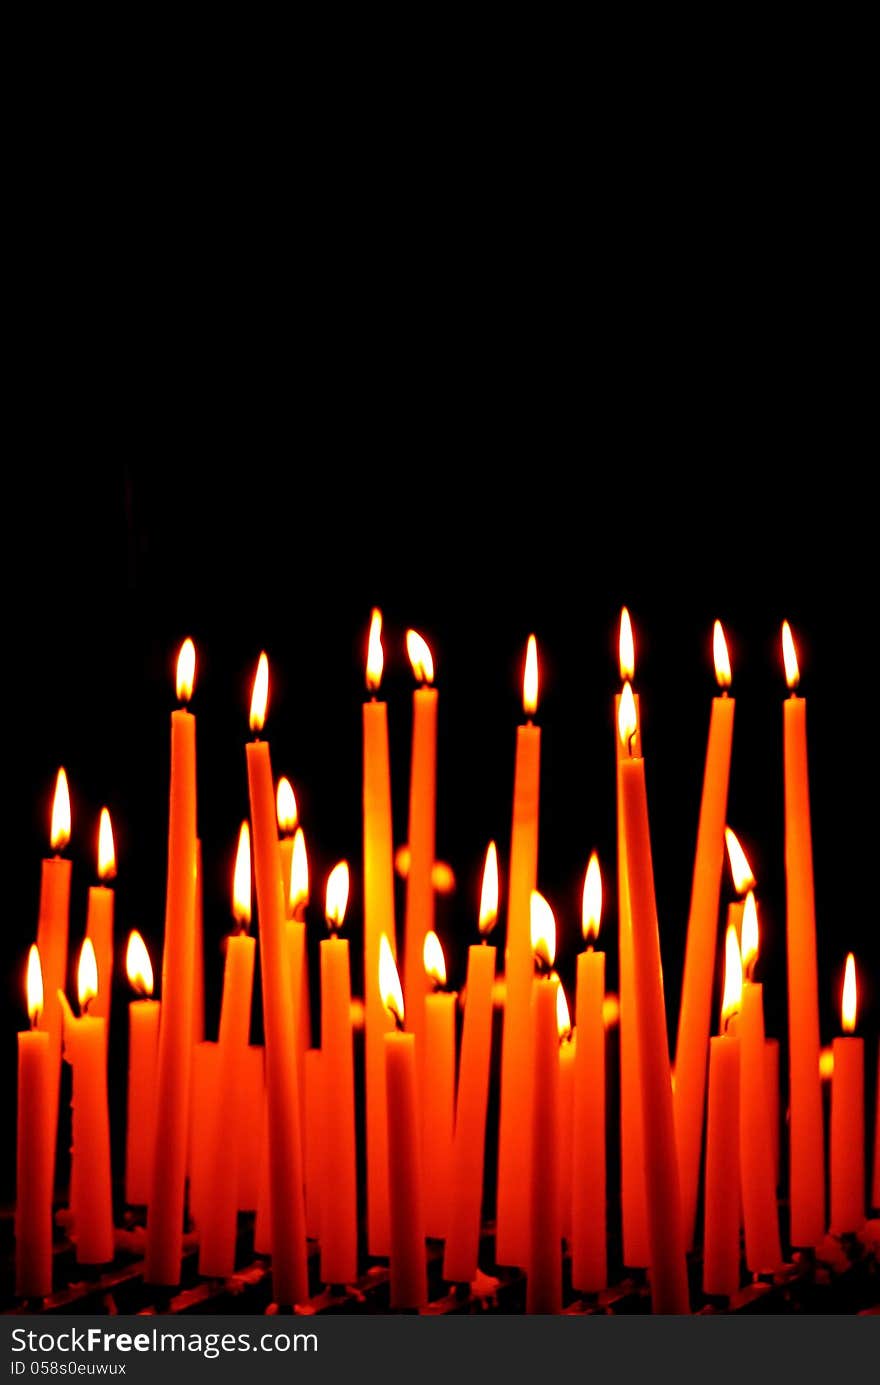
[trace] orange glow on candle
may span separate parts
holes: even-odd
[[[727,927],[725,950],[724,988],[721,1011],[722,1030],[726,1030],[733,1016],[741,1010],[743,983],[743,962],[735,928],[732,924]]]
[[[619,1023],[620,1013],[620,1002],[617,993],[610,992],[605,995],[603,1002],[603,1024],[605,1029],[613,1028]]]
[[[381,682],[384,663],[384,653],[381,639],[382,625],[382,618],[381,611],[376,608],[372,613],[369,635],[366,669],[366,684],[369,692],[377,692]]]
[[[235,921],[242,929],[248,929],[252,915],[252,879],[250,833],[248,821],[244,820],[241,825],[236,853],[233,877],[233,899],[232,910]]]
[[[32,1028],[38,1028],[43,1008],[44,999],[42,971],[37,944],[32,944],[29,951],[26,978],[26,988],[27,1008]]]
[[[738,839],[732,829],[725,827],[725,839],[734,886],[738,894],[742,895],[755,886],[755,878],[745,853]]]
[[[621,692],[618,711],[618,732],[623,746],[629,754],[630,745],[638,729],[638,721],[631,683],[626,681]]]
[[[572,1030],[570,1012],[563,986],[560,980],[557,990],[556,1006],[558,1035],[561,1042],[571,1040]]]
[[[249,719],[250,729],[256,736],[263,730],[267,712],[269,684],[269,672],[268,659],[265,652],[261,652],[254,679]]]
[[[422,636],[415,631],[410,629],[406,633],[406,643],[407,651],[415,677],[419,683],[429,685],[433,682],[434,672],[433,658],[429,646]]]
[[[602,883],[601,872],[597,853],[594,851],[590,857],[585,876],[582,905],[582,930],[584,939],[588,944],[598,939],[602,907]]]
[[[423,949],[423,963],[426,974],[434,984],[435,989],[441,988],[446,985],[447,977],[445,959],[442,946],[436,933],[432,930],[426,934]]]
[[[834,1067],[834,1053],[832,1047],[827,1047],[820,1050],[819,1065],[819,1071],[820,1079],[827,1082],[833,1077]]]
[[[52,850],[57,853],[65,848],[69,843],[71,831],[71,816],[69,788],[65,770],[62,766],[58,772],[51,817],[50,841]]]
[[[98,985],[97,964],[94,948],[90,938],[85,938],[80,953],[78,968],[78,997],[81,1014],[86,1014],[90,1001],[96,997],[98,992]]]
[[[298,824],[298,811],[295,795],[291,783],[286,777],[282,777],[278,782],[276,794],[276,811],[279,830],[282,835],[288,836],[294,833]]]
[[[129,983],[138,994],[145,997],[153,996],[154,976],[150,957],[142,936],[137,930],[133,930],[129,937],[126,953],[126,970]]]
[[[855,965],[853,953],[849,953],[846,959],[844,980],[842,992],[841,1013],[841,1024],[844,1034],[853,1034],[856,1028],[857,1012],[857,987]]]
[[[716,619],[713,630],[713,653],[716,677],[719,688],[726,689],[731,686],[731,668],[728,648],[721,621]]]
[[[782,625],[782,646],[785,675],[788,688],[792,691],[798,686],[800,679],[800,673],[795,644],[789,623],[786,619]]]
[[[191,638],[186,638],[182,645],[178,657],[176,675],[176,693],[179,702],[186,703],[190,700],[193,691],[195,672],[195,647]]]
[[[340,861],[331,871],[327,879],[325,903],[325,917],[330,931],[335,933],[342,927],[348,902],[350,886],[350,873],[347,861]]]
[[[307,906],[310,897],[309,886],[309,870],[304,833],[302,828],[298,827],[294,836],[290,883],[289,906],[294,918]]]
[[[555,961],[556,943],[556,926],[554,914],[548,902],[538,890],[532,890],[530,900],[530,934],[532,951],[538,961],[549,970]]]
[[[114,878],[116,874],[116,865],[115,848],[110,814],[107,808],[103,807],[100,814],[98,842],[98,865],[97,872],[100,880],[105,881]]]
[[[619,636],[619,659],[621,682],[627,682],[633,680],[635,668],[635,655],[633,631],[631,619],[627,608],[623,607],[621,612]]]
[[[759,948],[759,931],[757,909],[753,891],[749,889],[744,904],[741,927],[741,945],[742,961],[746,975],[750,978],[753,971]]]
[[[399,1027],[403,1028],[404,1018],[404,1003],[399,974],[387,935],[383,933],[380,939],[379,962],[379,988],[384,1006]]]
[[[496,843],[490,840],[487,850],[482,880],[479,916],[479,931],[484,938],[493,930],[497,921],[499,902],[499,876]]]
[[[529,717],[533,716],[537,710],[538,696],[538,670],[536,637],[532,633],[528,638],[523,681],[523,705],[525,714]]]

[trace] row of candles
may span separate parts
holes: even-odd
[[[254,683],[246,757],[251,811],[235,857],[234,934],[228,937],[218,1040],[208,1045],[196,1031],[202,950],[195,777],[194,648],[187,640],[178,659],[178,709],[172,713],[168,880],[161,1004],[145,996],[130,1005],[126,1200],[147,1207],[145,1278],[161,1286],[180,1282],[187,1175],[202,1274],[232,1273],[238,1210],[257,1210],[256,1248],[271,1253],[275,1299],[293,1305],[307,1298],[306,1239],[318,1236],[323,1281],[342,1285],[356,1278],[358,1230],[352,1004],[348,941],[340,935],[348,898],[348,866],[341,862],[327,882],[328,937],[320,945],[321,1045],[312,1050],[304,910],[308,895],[305,843],[286,780],[276,789],[263,729],[268,699],[268,660],[261,654]],[[726,834],[740,903],[731,907],[726,938],[723,1031],[709,1040],[734,711],[729,660],[720,622],[713,637],[719,695],[713,699],[698,830],[674,1076],[670,1066],[631,622],[623,611],[620,644],[622,689],[616,700],[620,957],[621,1183],[624,1263],[649,1268],[655,1312],[688,1311],[686,1255],[696,1236],[698,1187],[705,1140],[704,1289],[729,1295],[738,1283],[741,1211],[748,1268],[766,1274],[781,1265],[777,1201],[778,1046],[764,1037],[762,987],[753,978],[758,933],[753,879],[733,833]],[[406,645],[416,674],[402,986],[396,960],[387,708],[378,695],[382,671],[381,617],[374,611],[369,640],[363,724],[366,1226],[368,1254],[389,1259],[392,1305],[420,1308],[427,1293],[425,1236],[444,1239],[443,1276],[456,1283],[475,1279],[480,1238],[496,951],[488,942],[499,909],[497,852],[487,852],[477,942],[469,949],[460,1049],[456,1065],[457,996],[447,990],[443,952],[434,930],[437,695],[429,646],[411,630]],[[574,1029],[555,971],[555,917],[536,888],[541,734],[533,719],[538,699],[537,646],[529,637],[523,687],[525,721],[517,729],[505,960],[495,1262],[527,1268],[528,1309],[553,1313],[561,1308],[563,1235],[571,1248],[573,1287],[594,1294],[607,1283],[604,956],[597,948],[602,884],[594,855],[586,875]],[[17,1290],[29,1298],[51,1289],[51,1209],[62,1049],[73,1070],[73,1151],[70,1199],[78,1261],[102,1265],[114,1256],[106,1056],[113,941],[113,835],[105,809],[99,830],[99,885],[92,887],[79,969],[79,1018],[64,999],[71,863],[60,853],[70,835],[69,802],[62,771],[53,811],[53,857],[43,862],[38,937],[27,964],[31,1030],[19,1042]],[[790,691],[784,713],[789,1043],[791,1243],[814,1247],[825,1235],[825,1175],[805,712],[791,631],[783,626],[783,653]],[[864,1216],[864,1085],[862,1040],[851,1037],[835,1042],[830,1224],[836,1232],[855,1231]],[[249,1045],[256,940],[249,935],[252,847],[257,899],[265,1044]],[[151,989],[150,961],[137,934],[129,943],[129,978],[145,993]],[[880,1199],[879,1139],[875,1139],[874,1200]],[[846,996],[856,987],[850,958]]]

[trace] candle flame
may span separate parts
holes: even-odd
[[[851,1034],[855,1032],[857,1016],[857,987],[854,955],[850,952],[846,959],[841,1008],[841,1022],[844,1033]]]
[[[325,918],[331,932],[339,931],[343,923],[348,902],[350,885],[350,874],[348,862],[344,860],[334,866],[327,879],[325,901]]]
[[[430,930],[425,936],[423,948],[423,963],[426,974],[434,983],[437,988],[445,986],[447,979],[446,965],[442,946],[436,932]]]
[[[479,916],[479,932],[486,937],[494,928],[497,920],[499,901],[499,876],[496,844],[491,840],[487,849],[482,880]]]
[[[366,671],[366,684],[369,692],[376,692],[379,688],[381,681],[384,663],[384,653],[381,639],[382,625],[382,615],[379,609],[375,608],[372,613],[369,635]]]
[[[178,657],[176,675],[176,693],[179,702],[186,703],[190,700],[193,691],[195,671],[195,647],[192,639],[187,637],[181,646]]]
[[[250,925],[252,916],[252,880],[250,834],[248,821],[244,820],[241,825],[236,852],[233,877],[233,898],[232,911],[235,922],[245,928]]]
[[[785,675],[788,688],[793,691],[798,685],[800,680],[800,673],[796,650],[790,625],[788,621],[784,620],[782,626],[782,646]]]
[[[757,908],[753,890],[749,889],[745,897],[741,928],[741,949],[743,966],[746,970],[747,975],[751,975],[757,956],[759,948],[759,930]]]
[[[635,664],[634,636],[631,619],[627,608],[623,607],[621,611],[619,635],[619,656],[620,674],[622,682],[630,681],[634,678]]]
[[[819,1059],[819,1072],[820,1080],[828,1082],[833,1077],[834,1067],[834,1057],[833,1048],[829,1046],[820,1050]]]
[[[279,830],[283,836],[288,836],[294,833],[298,824],[298,811],[295,795],[290,781],[285,777],[281,777],[278,782],[276,794],[276,811]]]
[[[60,767],[57,776],[51,817],[50,840],[52,850],[56,852],[63,850],[69,842],[71,833],[71,814],[69,788],[65,769]]]
[[[736,835],[730,828],[725,827],[725,838],[731,872],[735,889],[739,895],[743,895],[746,891],[754,887],[756,881],[745,853]]]
[[[249,724],[252,732],[259,734],[264,727],[267,710],[269,681],[269,672],[268,659],[265,652],[261,652],[258,662],[253,684]]]
[[[537,709],[538,697],[538,669],[536,636],[532,634],[528,637],[523,682],[523,705],[525,714],[530,717],[534,715]]]
[[[89,1004],[98,994],[98,978],[96,956],[91,938],[85,937],[80,952],[77,977],[78,987],[78,997],[81,1014],[85,1014]]]
[[[294,836],[289,894],[289,909],[294,916],[303,911],[310,898],[308,861],[304,833],[302,828],[298,827]]]
[[[740,1011],[742,1002],[743,976],[742,958],[736,932],[735,926],[731,924],[726,931],[724,982],[721,1016],[723,1029],[727,1027],[733,1015]]]
[[[107,808],[103,807],[100,814],[97,852],[98,864],[97,868],[99,879],[106,880],[114,878],[116,874],[116,864],[114,840],[110,815]]]
[[[32,944],[29,950],[26,977],[26,989],[27,1007],[31,1025],[35,1028],[39,1025],[44,1003],[44,995],[42,971],[39,950],[36,944]]]
[[[602,908],[602,877],[597,853],[593,851],[589,859],[584,882],[582,904],[582,932],[586,942],[598,939]]]
[[[638,724],[635,703],[631,683],[627,680],[623,686],[619,701],[618,714],[618,731],[622,744],[628,749],[637,730]]]
[[[432,684],[434,675],[434,668],[433,659],[430,648],[424,638],[414,630],[410,629],[406,633],[406,643],[407,651],[415,677],[420,684]]]
[[[148,997],[152,996],[154,983],[153,969],[147,948],[139,931],[133,930],[129,937],[126,954],[126,969],[129,983],[138,994]]]
[[[531,946],[535,957],[549,969],[554,965],[556,948],[556,927],[555,918],[550,905],[540,892],[532,890],[530,900],[530,926]]]
[[[572,1034],[572,1028],[569,1008],[562,983],[560,980],[557,989],[556,1009],[557,1013],[557,1027],[559,1040],[562,1042],[570,1039]]]
[[[401,1028],[404,1022],[404,1001],[398,971],[387,935],[383,933],[380,938],[379,959],[379,986],[384,1006],[396,1021]]]
[[[723,689],[729,688],[731,684],[731,668],[728,648],[723,628],[720,620],[715,620],[713,631],[713,650],[716,678],[719,687]]]

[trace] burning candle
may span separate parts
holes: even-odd
[[[246,747],[259,925],[267,1081],[269,1172],[273,1290],[278,1304],[292,1306],[308,1297],[308,1282],[296,1044],[289,970],[285,953],[285,911],[277,839],[274,784],[268,743],[254,738]],[[259,659],[251,703],[250,726],[256,738],[263,729],[268,699],[268,661],[264,652]]]
[[[291,856],[290,883],[288,907],[287,937],[291,960],[291,974],[294,1002],[294,1016],[301,1069],[307,1051],[311,1046],[311,1016],[306,915],[309,902],[309,875],[306,845],[303,829],[300,825],[295,831]]]
[[[824,1157],[822,1100],[818,1068],[819,1056],[818,979],[806,730],[806,701],[796,693],[800,675],[793,638],[787,620],[781,629],[786,680],[791,694],[784,703],[785,862],[786,869],[790,1101],[790,1175],[791,1241],[793,1246],[817,1246],[824,1234]]]
[[[89,887],[86,929],[86,936],[91,938],[95,952],[98,971],[98,993],[93,1000],[90,1009],[93,1016],[106,1018],[109,1029],[113,971],[113,953],[114,893],[106,882],[112,881],[116,874],[115,848],[109,810],[105,806],[100,812],[97,854],[99,885]]]
[[[530,1072],[529,1035],[533,960],[530,942],[530,900],[537,874],[541,731],[532,721],[538,702],[538,667],[535,635],[529,635],[523,682],[523,706],[527,722],[517,728],[505,969],[505,1002],[503,1027],[497,1185],[496,1262],[505,1265],[525,1265],[529,1236],[527,1208],[521,1192],[527,1183],[530,1133],[528,1099]]]
[[[850,952],[846,960],[841,1009],[841,1021],[844,1037],[835,1038],[833,1045],[833,1069],[831,1111],[831,1167],[830,1230],[837,1235],[858,1231],[865,1219],[865,1184],[864,1049],[863,1040],[854,1036],[857,1016],[857,990],[854,957]]]
[[[387,1096],[390,1257],[390,1307],[401,1309],[420,1309],[427,1301],[427,1284],[420,1138],[416,1085],[415,1039],[413,1034],[403,1032],[404,1005],[398,972],[387,937],[383,934],[380,940],[379,985],[385,1006],[397,1027],[384,1035]]]
[[[44,982],[44,1007],[40,1024],[49,1036],[50,1090],[44,1113],[46,1125],[45,1139],[50,1152],[50,1186],[54,1187],[54,1174],[58,1119],[62,1032],[62,1012],[57,993],[66,985],[71,862],[59,854],[69,844],[71,828],[70,798],[66,773],[62,766],[58,771],[51,815],[50,843],[53,856],[42,861],[37,940]]]
[[[479,925],[482,942],[469,948],[460,1062],[451,1160],[449,1219],[444,1251],[443,1278],[455,1282],[471,1282],[477,1274],[484,1173],[485,1136],[492,1032],[492,993],[495,975],[496,948],[487,944],[487,937],[497,922],[499,895],[497,853],[495,842],[489,842],[482,880]]]
[[[431,651],[424,638],[412,629],[406,633],[407,651],[418,685],[413,694],[413,716],[408,835],[409,853],[406,898],[404,956],[404,989],[413,1032],[418,1036],[423,1028],[427,987],[422,955],[425,937],[434,929],[434,893],[432,879],[435,851],[437,712],[438,694],[433,685],[434,669]],[[430,1190],[430,1178],[425,1185]],[[418,1057],[420,1068],[425,1068]]]
[[[51,1150],[47,1141],[46,1113],[49,1107],[52,1080],[50,1037],[47,1031],[39,1027],[43,1008],[43,986],[39,950],[32,944],[28,957],[26,991],[30,1030],[18,1033],[18,1073],[15,1235],[15,1293],[22,1298],[41,1298],[50,1294],[52,1286],[52,1225]]]
[[[531,994],[531,1105],[529,1166],[528,1227],[529,1233],[526,1290],[526,1313],[559,1314],[562,1304],[562,1270],[559,1167],[559,1041],[557,1017],[558,978],[552,972],[556,946],[556,924],[551,908],[542,895],[533,890],[530,901],[531,941],[536,965]]]
[[[369,1255],[386,1256],[389,1248],[387,1128],[384,1035],[393,1024],[378,986],[380,937],[387,935],[393,956],[395,932],[392,819],[387,714],[386,702],[377,699],[384,659],[381,639],[382,617],[378,610],[372,611],[365,680],[370,697],[363,705],[363,845],[364,867],[364,968],[367,1178],[367,1234]]]
[[[758,924],[754,893],[750,890],[746,896],[742,925],[742,958],[746,979],[743,989],[740,1031],[740,1153],[743,1211],[745,1230],[746,1263],[753,1273],[774,1273],[782,1263],[771,1137],[768,1121],[769,1104],[766,1087],[766,1063],[763,1006],[763,986],[751,980],[758,951]]]
[[[345,917],[349,891],[349,866],[344,860],[334,867],[327,880],[325,914],[330,936],[320,943],[321,990],[321,1050],[322,1080],[328,1098],[323,1105],[323,1196],[321,1206],[321,1279],[328,1284],[347,1284],[357,1278],[357,1210],[354,1082],[349,943],[338,935]]]
[[[734,718],[734,699],[728,696],[731,674],[727,645],[720,621],[714,623],[714,657],[716,677],[721,694],[713,699],[706,754],[693,875],[676,1050],[674,1105],[681,1186],[682,1212],[686,1246],[693,1247],[702,1146],[706,1090],[706,1072],[721,879],[724,856],[724,838]]]
[[[559,1069],[558,1086],[559,1114],[558,1129],[560,1220],[560,1228],[563,1239],[570,1244],[572,1236],[573,1200],[573,1132],[574,1110],[574,1080],[578,1038],[571,1022],[570,1012],[561,979],[557,989],[557,1027],[559,1043]]]
[[[276,793],[276,811],[279,834],[279,852],[281,864],[284,898],[288,905],[288,916],[291,916],[289,901],[291,892],[291,876],[294,835],[298,826],[298,810],[294,790],[288,778],[282,776],[278,782]]]
[[[110,1159],[110,1143],[106,1055],[106,1020],[87,1013],[98,988],[97,966],[92,941],[86,937],[81,948],[78,970],[78,994],[81,1017],[66,1019],[64,1038],[65,1056],[73,1068],[72,1123],[73,1127],[71,1204],[75,1211],[76,1261],[82,1264],[101,1264],[112,1260],[114,1252]]]
[[[597,1293],[607,1286],[605,1068],[605,1031],[603,1014],[605,994],[604,953],[593,950],[600,926],[602,903],[602,879],[596,852],[591,855],[585,878],[582,907],[582,928],[586,949],[578,956],[576,1000],[577,1044],[574,1079],[572,1235],[572,1287],[583,1293]]]
[[[446,966],[442,946],[435,932],[431,929],[425,937],[423,948],[424,970],[433,987],[433,992],[425,996],[423,1034],[424,1055],[422,1088],[424,1204],[426,1233],[430,1238],[443,1239],[447,1232],[450,1204],[450,1186],[455,1094],[455,1031],[457,992],[446,992]]]
[[[129,1055],[127,1101],[126,1168],[125,1177],[126,1201],[132,1205],[146,1205],[149,1195],[155,1140],[156,1075],[160,1016],[160,1003],[152,998],[153,986],[153,970],[149,955],[140,933],[135,930],[130,933],[126,955],[126,967],[129,983],[140,998],[129,1003]]]
[[[742,1005],[742,966],[736,928],[729,923],[726,936],[724,986],[721,1015],[721,1034],[710,1039],[708,1109],[706,1151],[703,1289],[707,1295],[731,1296],[738,1290],[740,1271],[740,1230],[739,1087],[740,1065],[739,1040],[733,1032],[734,1020]]]
[[[619,919],[619,972],[621,1190],[624,1263],[628,1266],[644,1268],[649,1262],[644,1170],[644,1140],[639,1069],[639,1056],[634,974],[632,924],[626,862],[626,838],[623,811],[620,767],[627,753],[617,732],[621,694],[615,697],[614,710],[616,769],[618,915]],[[635,667],[635,650],[632,625],[628,610],[624,607],[621,613],[619,636],[619,663],[622,684],[633,679]],[[634,754],[642,755],[638,694],[634,699],[637,725],[632,745]]]
[[[635,1004],[637,1008],[645,1160],[644,1177],[649,1239],[652,1310],[656,1313],[687,1313],[689,1309],[688,1287],[679,1184],[665,1009],[643,758],[632,753],[637,720],[631,686],[626,683],[619,704],[619,736],[628,754],[620,766],[633,946]]]
[[[322,1203],[326,1194],[326,1162],[324,1150],[324,1086],[321,1048],[307,1050],[305,1057],[304,1084],[304,1110],[305,1116],[304,1145],[305,1207],[307,1234],[310,1239],[320,1240],[321,1230]]]
[[[222,998],[217,1047],[218,1082],[215,1100],[209,1113],[204,1192],[200,1230],[199,1273],[220,1278],[232,1274],[235,1264],[239,1178],[238,1160],[240,1144],[237,1135],[241,1127],[244,1109],[243,1089],[250,1028],[256,941],[248,935],[252,906],[250,833],[246,820],[241,824],[233,874],[233,915],[237,931],[227,939]]]

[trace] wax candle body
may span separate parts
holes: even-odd
[[[150,1193],[152,1162],[155,1151],[156,1074],[160,1015],[160,1002],[152,999],[140,999],[129,1003],[129,1057],[127,1099],[126,1169],[126,1201],[132,1205],[146,1205]]]
[[[559,1106],[558,1129],[560,1224],[561,1234],[566,1243],[571,1244],[573,1215],[573,1134],[574,1112],[574,1080],[577,1046],[577,1030],[572,1030],[570,1036],[559,1043],[559,1075],[558,1098]]]
[[[572,1286],[581,1292],[596,1293],[607,1287],[605,1073],[605,1035],[603,1014],[605,956],[603,952],[585,951],[578,956],[576,1000],[577,1041],[574,1081],[573,1162],[572,1185]]]
[[[347,1284],[357,1278],[357,1222],[354,1084],[349,946],[348,940],[334,936],[320,941],[321,986],[321,1058],[326,1095],[323,1112],[324,1194],[321,1211],[321,1280],[328,1284]]]
[[[94,1017],[102,1017],[107,1020],[109,1029],[111,1006],[113,974],[113,951],[114,891],[106,886],[99,885],[89,887],[86,928],[86,936],[92,940],[96,958],[98,979],[98,992],[90,1004],[89,1013]]]
[[[37,940],[42,969],[44,992],[44,1008],[40,1027],[49,1034],[50,1060],[50,1092],[44,1109],[45,1139],[50,1152],[50,1184],[53,1188],[57,1139],[62,1042],[62,1011],[57,991],[66,989],[71,861],[60,857],[43,859],[42,865]]]
[[[505,1265],[525,1265],[529,1242],[528,1212],[522,1189],[527,1188],[530,1139],[529,1093],[530,1089],[530,1001],[533,965],[530,935],[530,901],[537,874],[541,729],[530,723],[517,728],[505,967],[505,1004],[503,1030],[497,1183],[496,1262]]]
[[[282,877],[282,888],[287,918],[293,917],[290,902],[290,892],[294,841],[292,836],[286,836],[279,839],[279,853]]]
[[[469,948],[464,1015],[451,1162],[449,1224],[444,1251],[443,1278],[455,1282],[471,1282],[477,1275],[484,1172],[484,1157],[492,1030],[492,991],[495,973],[496,948],[485,945],[476,945]]]
[[[250,1045],[245,1052],[242,1118],[238,1164],[239,1172],[239,1210],[256,1212],[259,1196],[259,1185],[264,1142],[265,1108],[264,1054],[262,1045]]]
[[[643,759],[631,757],[620,764],[625,827],[628,877],[633,936],[634,992],[638,1015],[639,1065],[642,1102],[645,1165],[644,1172],[649,1243],[652,1310],[656,1313],[687,1313],[689,1309],[688,1288],[680,1197],[670,1069]]]
[[[413,723],[409,813],[410,866],[407,878],[404,957],[404,993],[407,1010],[413,1021],[412,1030],[419,1037],[423,1028],[427,981],[423,963],[424,936],[434,927],[434,899],[432,878],[435,850],[436,785],[437,689],[429,686],[416,688],[413,695]],[[420,1070],[424,1071],[417,1038],[417,1059]]]
[[[205,1034],[204,965],[204,884],[201,839],[196,839],[196,872],[194,902],[193,949],[193,989],[192,1044],[203,1041]]]
[[[15,1230],[15,1293],[22,1298],[38,1298],[50,1295],[52,1287],[52,1227],[51,1150],[47,1141],[46,1113],[51,1099],[53,1076],[50,1036],[45,1030],[33,1029],[18,1034],[18,1085]]]
[[[446,1237],[450,1210],[450,1189],[454,1112],[455,1066],[455,1025],[457,993],[438,993],[425,996],[423,1036],[416,1044],[422,1043],[424,1052],[422,1096],[424,1212],[426,1235],[439,1239]]]
[[[300,1115],[300,1131],[304,1142],[304,1075],[305,1053],[310,1046],[310,1016],[308,1022],[308,1033],[304,1019],[304,1007],[308,1007],[308,974],[305,925],[302,920],[287,920],[285,925],[286,945],[289,970],[294,1031],[297,1050],[297,1087]]]
[[[207,1179],[200,1231],[199,1273],[210,1276],[228,1276],[234,1271],[238,1210],[238,1134],[241,1124],[243,1109],[242,1093],[245,1057],[249,1037],[256,940],[246,935],[228,937],[217,1047],[219,1079],[215,1103],[209,1119]]]
[[[858,1231],[865,1219],[864,1043],[860,1037],[837,1037],[833,1044],[834,1065],[832,1083],[831,1120],[831,1232],[838,1235]]]
[[[223,1079],[220,1068],[217,1042],[203,1040],[193,1046],[192,1085],[190,1108],[190,1166],[188,1192],[189,1213],[196,1226],[201,1228],[207,1218],[207,1191],[209,1187],[214,1114],[219,1098],[219,1090]]]
[[[194,717],[184,709],[177,709],[171,715],[171,771],[169,817],[169,847],[156,1091],[155,1143],[147,1219],[145,1282],[172,1286],[180,1281],[191,1074],[196,856],[196,750]]]
[[[392,1032],[384,1035],[387,1096],[390,1247],[390,1306],[399,1309],[419,1309],[427,1302],[427,1284],[420,1140],[416,1085],[415,1040],[413,1034]]]
[[[739,1041],[735,1036],[723,1035],[710,1039],[708,1110],[706,1158],[703,1288],[707,1295],[731,1296],[738,1290],[740,1273],[740,1236],[739,1079]]]
[[[618,913],[619,919],[619,990],[621,1199],[622,1209],[623,1255],[625,1265],[635,1268],[647,1268],[649,1257],[644,1171],[644,1147],[633,951],[632,923],[626,863],[626,838],[623,812],[620,767],[625,754],[617,729],[620,697],[616,695],[614,710],[616,761]],[[639,723],[633,743],[634,755],[641,756],[641,725],[638,694],[633,696]]]
[[[79,1019],[68,1019],[65,1037],[65,1052],[73,1068],[72,1123],[72,1204],[75,1210],[76,1261],[82,1264],[101,1264],[113,1260],[114,1236],[112,1209],[106,1051],[106,1020],[86,1015]]]
[[[774,1273],[782,1263],[773,1167],[772,1144],[767,1115],[766,1066],[763,1009],[763,986],[748,981],[744,986],[740,1024],[740,1152],[742,1197],[745,1232],[746,1262],[752,1273]]]
[[[558,1137],[559,1133],[559,1065],[557,1019],[557,979],[550,977],[534,979],[531,1000],[532,1059],[528,1217],[529,1237],[526,1288],[526,1313],[555,1314],[562,1310],[562,1256],[560,1214]]]
[[[791,1240],[793,1246],[816,1246],[824,1235],[824,1157],[822,1104],[819,1071],[819,1036],[816,937],[806,733],[806,704],[804,698],[790,697],[784,702],[785,862],[786,866],[790,1101],[790,1174]]]
[[[304,1200],[297,1074],[297,1059],[289,969],[285,946],[285,916],[277,842],[274,785],[268,743],[253,740],[246,747],[259,924],[267,1080],[269,1167],[273,1289],[277,1303],[289,1307],[308,1297]]]
[[[321,1049],[309,1049],[305,1056],[304,1083],[305,1118],[305,1203],[307,1235],[311,1239],[320,1241],[323,1203],[328,1194],[327,1184],[327,1160],[325,1154],[325,1103]]]
[[[368,1251],[375,1257],[389,1254],[388,1163],[384,1036],[392,1024],[378,988],[379,940],[384,931],[395,950],[393,850],[387,711],[385,702],[373,700],[363,705],[363,827],[364,849],[364,965]]]
[[[768,1102],[768,1124],[770,1129],[773,1158],[774,1187],[778,1189],[780,1177],[780,1109],[779,1066],[779,1042],[775,1039],[767,1039],[765,1045],[766,1070],[765,1079]]]
[[[706,1091],[706,1058],[708,1050],[721,880],[725,843],[724,839],[735,703],[733,698],[724,696],[713,698],[706,757],[694,866],[676,1050],[674,1106],[681,1186],[682,1212],[686,1244],[691,1249],[694,1241]]]

